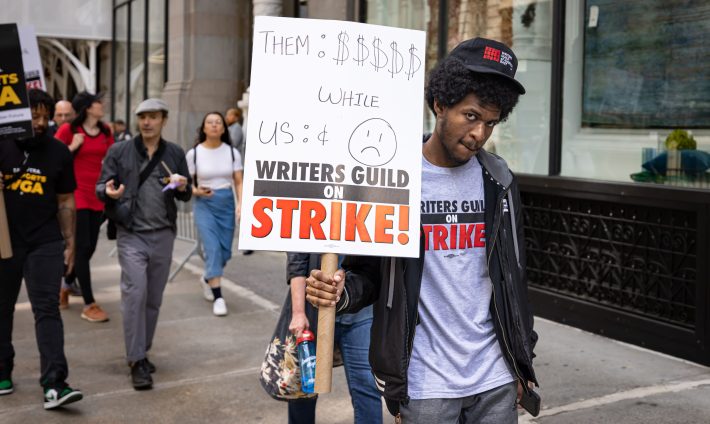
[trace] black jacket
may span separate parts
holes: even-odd
[[[147,152],[140,135],[127,142],[115,143],[110,147],[103,162],[101,173],[96,185],[96,196],[105,203],[105,212],[107,216],[128,230],[132,230],[132,219],[139,188],[141,164],[147,156]],[[163,194],[169,219],[174,230],[176,228],[177,208],[175,199],[186,202],[190,200],[192,193],[192,186],[184,151],[181,147],[161,138],[158,149],[155,154],[162,154],[161,160],[174,172],[187,177],[188,181],[186,190],[182,192],[177,190],[167,190]],[[105,194],[106,183],[109,179],[114,179],[115,188],[124,183],[125,190],[120,199],[114,200]],[[158,163],[157,168],[167,176],[169,175],[162,165]]]
[[[532,366],[533,350],[538,336],[533,330],[533,317],[528,305],[522,211],[517,183],[514,176],[503,159],[482,150],[477,154],[484,178],[486,245],[489,273],[493,286],[491,309],[496,335],[507,363],[519,381],[526,387],[526,381],[537,382]],[[425,251],[422,239],[419,258],[392,258],[348,256],[342,265],[346,271],[345,290],[337,307],[338,313],[352,313],[369,304],[374,303],[374,318],[371,333],[369,359],[378,388],[385,398],[390,411],[395,416],[400,402],[409,402],[407,375],[416,326],[419,321],[418,306]]]

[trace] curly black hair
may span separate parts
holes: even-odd
[[[54,115],[55,101],[49,94],[42,90],[38,89],[31,89],[28,91],[28,95],[31,109],[35,109],[42,105],[49,113],[50,118]]]
[[[500,122],[504,122],[517,103],[520,95],[514,83],[504,77],[498,75],[474,72],[466,68],[461,61],[453,57],[447,57],[431,72],[426,89],[426,100],[430,109],[436,114],[434,107],[435,99],[440,106],[451,107],[455,105],[472,93],[486,106],[500,108]]]

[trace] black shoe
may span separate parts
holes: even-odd
[[[73,389],[67,386],[62,389],[52,388],[44,388],[44,409],[49,410],[81,400],[83,398],[83,394],[78,390]]]
[[[147,363],[147,359],[142,359],[135,362],[131,366],[131,374],[132,382],[134,389],[139,390],[146,390],[152,388],[153,381]]]
[[[156,367],[146,356],[145,360],[149,373],[152,374],[156,372]]]
[[[243,253],[243,255],[250,255],[254,253],[254,251],[252,250],[244,250]]]

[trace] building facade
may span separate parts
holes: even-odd
[[[36,26],[51,92],[65,97],[88,87],[109,93],[112,118],[131,122],[134,106],[147,96],[161,96],[172,106],[166,137],[189,147],[204,113],[240,105],[247,114],[253,16],[263,15],[346,20],[423,30],[427,33],[427,70],[463,39],[479,36],[497,39],[511,46],[520,59],[517,77],[528,90],[509,119],[497,127],[487,148],[503,156],[520,178],[525,206],[528,268],[533,306],[538,315],[702,363],[710,365],[710,173],[710,71],[707,41],[710,36],[710,8],[704,0],[313,0],[51,0],[45,8],[29,8],[25,2],[1,1],[10,21],[29,21]],[[691,151],[666,150],[665,141],[673,130],[690,130],[697,147]],[[434,120],[422,105],[427,132]]]
[[[533,309],[537,315],[705,364],[710,364],[710,231],[710,130],[710,71],[706,39],[710,36],[710,8],[705,1],[525,0],[415,0],[365,2],[367,22],[427,30],[433,59],[454,47],[459,41],[474,36],[496,38],[511,46],[519,57],[518,78],[528,90],[507,122],[497,126],[488,147],[504,157],[520,177],[526,225],[527,263]],[[695,140],[695,150],[668,150],[666,140],[675,129],[689,131]]]
[[[487,147],[504,157],[520,178],[525,214],[528,274],[533,308],[537,315],[701,363],[710,364],[710,124],[710,52],[705,41],[710,35],[710,7],[705,1],[527,0],[365,0],[341,3],[351,7],[353,19],[376,24],[426,30],[428,43],[427,70],[462,40],[476,36],[495,38],[511,46],[519,57],[518,78],[528,90],[508,120],[497,127]],[[673,150],[665,143],[674,130],[688,131],[697,145],[691,150]],[[425,121],[430,130],[432,121],[429,115]]]

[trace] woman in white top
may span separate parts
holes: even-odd
[[[205,299],[213,302],[213,313],[217,316],[227,315],[227,307],[221,293],[220,283],[224,267],[232,254],[232,244],[235,228],[235,214],[239,214],[242,195],[242,182],[243,174],[242,161],[239,153],[231,144],[229,134],[226,129],[224,117],[218,112],[210,112],[204,118],[198,130],[198,137],[195,147],[187,152],[186,157],[190,174],[193,176],[194,218],[202,242],[205,259],[205,273],[200,279]],[[235,207],[233,188],[236,188],[237,206]]]

